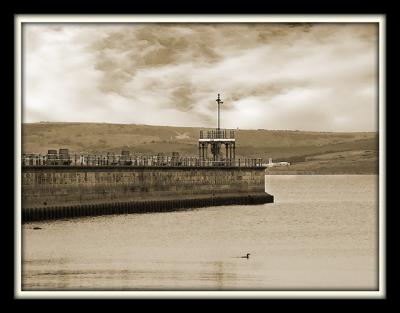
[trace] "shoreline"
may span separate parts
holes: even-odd
[[[266,175],[313,175],[329,176],[330,175],[377,175],[378,177],[379,173],[359,173],[339,172],[330,172],[326,173],[307,171],[285,171],[267,172],[266,170]]]

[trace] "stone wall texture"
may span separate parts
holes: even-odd
[[[232,167],[228,168],[194,167],[103,167],[51,166],[29,166],[22,168],[21,178],[22,190],[22,208],[29,208],[64,205],[80,205],[98,203],[111,203],[133,201],[182,199],[219,197],[265,195],[265,173],[264,168],[244,168]]]

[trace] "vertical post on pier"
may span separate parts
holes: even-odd
[[[198,149],[199,153],[199,159],[201,159],[201,149],[202,151],[201,147],[201,143],[199,142],[198,148],[199,150]]]
[[[232,159],[232,146],[230,142],[229,144],[229,165],[231,165]]]
[[[225,165],[228,165],[229,156],[228,152],[229,146],[230,145],[226,144],[225,145],[226,152]]]
[[[218,127],[217,129],[219,132],[220,128],[220,104],[223,104],[223,101],[221,101],[220,96],[220,94],[218,94],[218,96],[216,100],[216,101],[218,104]]]

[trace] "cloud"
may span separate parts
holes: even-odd
[[[234,128],[296,129],[322,131],[377,131],[377,26],[373,24],[106,24],[65,25],[61,24],[26,24],[23,30],[24,38],[23,89],[24,121],[31,122],[42,120],[57,121],[79,121],[216,127],[216,95],[220,92],[224,101],[221,114],[221,126]]]

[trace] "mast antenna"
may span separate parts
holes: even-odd
[[[220,104],[223,104],[223,102],[220,98],[220,94],[218,92],[218,96],[216,100],[216,101],[218,104],[218,126],[217,130],[220,130]]]

